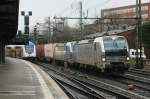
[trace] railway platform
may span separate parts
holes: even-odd
[[[6,63],[0,65],[0,99],[68,99],[67,95],[65,94],[61,88],[57,85],[53,79],[48,76],[45,72],[36,65],[24,60],[12,58],[6,58]]]

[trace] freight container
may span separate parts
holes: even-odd
[[[36,54],[38,58],[38,59],[42,60],[46,59],[45,58],[44,45],[37,45],[36,48]]]
[[[65,44],[61,43],[58,44],[57,43],[54,49],[54,58],[55,60],[64,61],[65,49]]]
[[[54,48],[56,44],[45,44],[44,47],[44,51],[45,57],[47,61],[52,62],[52,60],[54,56]]]

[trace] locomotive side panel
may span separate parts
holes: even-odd
[[[75,46],[76,48],[76,56],[75,54],[76,58],[76,62],[78,63],[90,65],[95,65],[95,58],[94,51],[95,51],[93,43],[87,43],[85,44],[79,44]]]

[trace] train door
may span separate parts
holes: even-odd
[[[11,50],[11,52],[10,56],[14,58],[16,57],[15,53],[15,49],[14,46]]]
[[[20,46],[16,47],[15,48],[15,57],[18,58],[22,57],[23,55],[23,51],[22,47],[18,47]]]

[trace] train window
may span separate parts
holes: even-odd
[[[115,46],[116,48],[120,48],[123,49],[128,47],[126,46],[127,44],[125,39],[120,37],[118,38],[116,38],[115,41]]]
[[[134,52],[132,52],[132,55],[134,55]]]
[[[96,50],[96,43],[94,43],[94,50]]]
[[[7,49],[11,49],[11,47],[6,47]]]
[[[104,48],[107,50],[114,49],[126,49],[127,47],[127,43],[125,39],[121,37],[114,38],[114,39],[111,37],[107,37],[103,39],[104,44]]]
[[[18,46],[14,47],[17,49],[21,49],[22,48]]]
[[[112,49],[114,48],[113,41],[113,39],[109,37],[103,39],[104,44],[104,48],[107,50]]]

